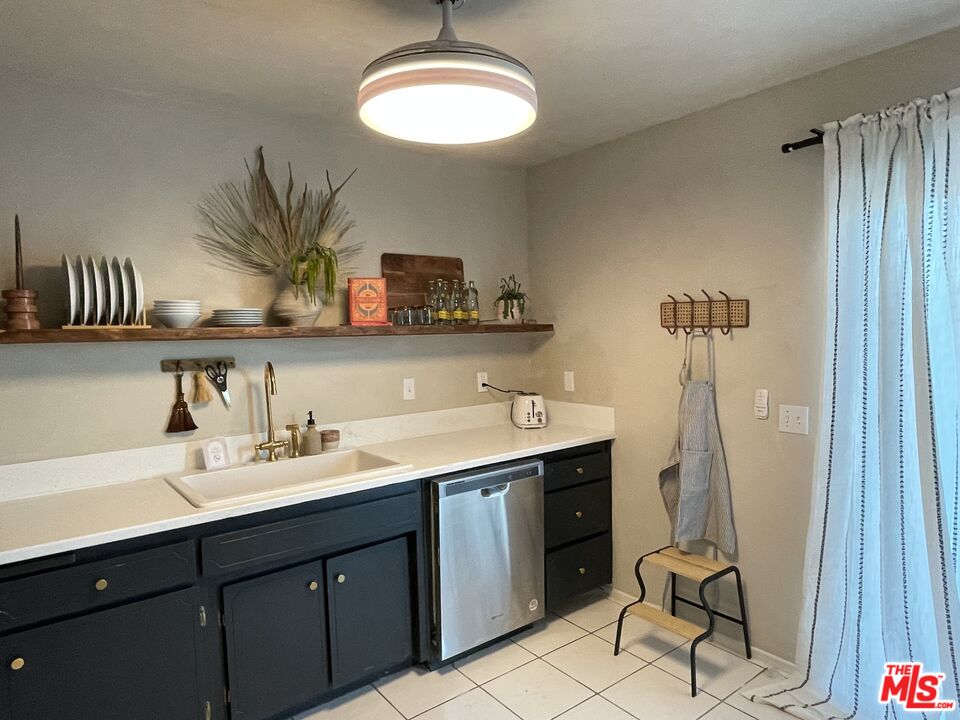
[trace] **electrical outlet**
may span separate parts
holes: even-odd
[[[779,419],[778,428],[779,432],[807,435],[809,434],[809,407],[805,406],[801,406],[779,405]]]
[[[488,374],[485,372],[477,372],[476,376],[477,382],[477,393],[484,393],[489,391],[487,387],[483,386],[488,382]]]
[[[564,390],[568,392],[574,392],[575,388],[575,382],[574,371],[564,371]]]
[[[415,387],[415,378],[403,378],[403,400],[414,400],[416,396]]]

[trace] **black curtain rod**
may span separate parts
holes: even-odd
[[[786,143],[781,146],[781,152],[784,154],[789,154],[793,152],[804,148],[823,144],[823,139],[824,131],[816,128],[810,130],[814,137],[794,142]]]

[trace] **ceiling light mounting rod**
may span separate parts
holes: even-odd
[[[439,41],[457,42],[458,38],[453,26],[453,15],[454,5],[453,0],[437,0],[437,3],[441,5],[442,13],[442,27],[437,39]]]

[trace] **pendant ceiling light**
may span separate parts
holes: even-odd
[[[536,121],[538,102],[535,81],[530,71],[516,59],[490,46],[459,40],[453,28],[453,0],[430,0],[442,8],[442,28],[436,40],[414,43],[389,52],[371,63],[364,71],[358,95],[359,114],[364,123],[380,133],[407,141],[434,144],[465,144],[486,142],[512,136],[529,128]]]

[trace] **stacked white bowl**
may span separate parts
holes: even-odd
[[[193,326],[201,317],[200,300],[155,300],[153,308],[153,317],[166,326],[172,328],[188,328]]]

